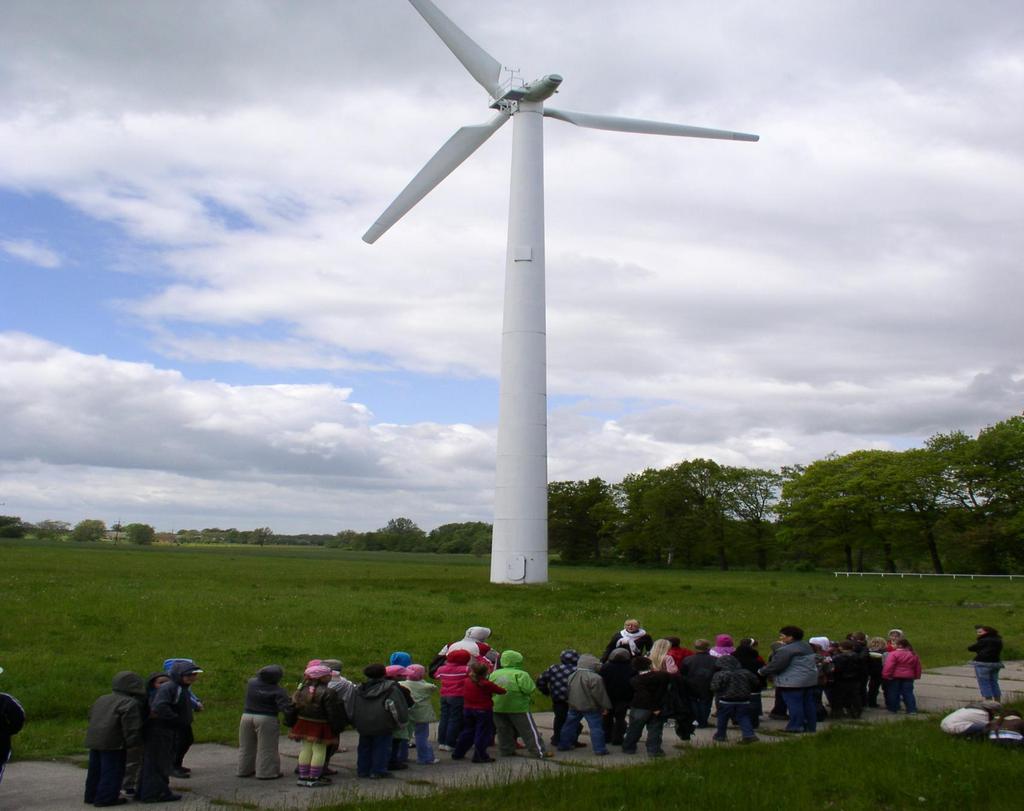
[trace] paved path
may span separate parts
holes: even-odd
[[[236,748],[214,744],[198,744],[191,749],[187,761],[194,770],[189,780],[172,780],[172,788],[185,796],[182,802],[159,807],[182,809],[306,809],[329,802],[342,802],[361,798],[417,796],[448,787],[501,783],[557,773],[565,769],[582,770],[621,766],[644,761],[645,755],[624,755],[614,746],[609,757],[595,757],[588,748],[559,754],[553,759],[541,761],[525,757],[501,758],[494,764],[473,764],[467,761],[455,762],[439,752],[440,764],[425,766],[413,764],[390,781],[361,780],[355,777],[356,734],[347,730],[340,741],[349,751],[337,755],[331,763],[340,770],[331,787],[312,789],[296,787],[292,774],[299,746],[283,738],[281,746],[283,766],[289,776],[277,781],[259,781],[234,777]],[[83,757],[61,761],[23,761],[11,763],[0,787],[0,811],[63,811],[80,807],[85,774]],[[979,699],[972,667],[965,666],[939,668],[925,673],[915,690],[921,710],[937,712]],[[1024,662],[1009,663],[1000,676],[1005,698],[1024,697]],[[668,757],[679,757],[690,746],[710,746],[712,730],[698,730],[690,745],[679,744],[670,730],[665,733],[665,750]],[[764,720],[759,733],[765,743],[782,739],[771,735],[783,726],[783,722]],[[901,717],[869,708],[863,718],[869,721],[889,721]],[[551,730],[552,713],[534,715],[547,740]],[[733,741],[738,739],[738,730],[730,730]]]

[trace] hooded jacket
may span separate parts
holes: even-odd
[[[768,663],[760,671],[760,675],[773,677],[775,687],[788,688],[804,688],[818,686],[819,678],[816,657],[810,645],[805,640],[794,640],[793,642],[780,646],[771,656]]]
[[[506,690],[505,695],[495,695],[493,710],[498,713],[529,713],[531,695],[536,691],[536,684],[530,675],[522,668],[523,656],[514,650],[507,650],[502,653],[500,660],[501,667],[490,675],[490,680]]]
[[[440,683],[440,695],[447,698],[462,697],[464,693],[464,683],[469,672],[470,652],[461,649],[452,651],[446,656],[446,662],[434,672],[434,678]]]
[[[89,711],[89,723],[85,738],[85,746],[91,750],[108,751],[125,749],[141,745],[143,741],[142,734],[146,691],[142,678],[134,672],[122,671],[115,675],[112,682],[112,692],[97,699]]]
[[[370,736],[391,735],[398,727],[408,722],[409,705],[398,683],[387,678],[369,679],[354,690],[352,724],[360,735]]]
[[[751,693],[759,692],[760,686],[760,680],[757,675],[742,667],[739,661],[733,655],[726,655],[717,657],[716,664],[717,671],[712,678],[710,687],[720,701],[743,703],[749,702]]]
[[[707,700],[711,699],[711,690],[710,685],[716,670],[715,665],[718,658],[712,657],[708,651],[699,651],[684,659],[681,670],[681,674],[688,689],[695,697]]]
[[[566,649],[561,652],[559,664],[553,665],[540,674],[536,682],[537,689],[542,693],[549,696],[553,701],[564,702],[568,701],[568,680],[576,669],[580,656],[578,652],[572,649]]]
[[[919,679],[921,675],[921,664],[919,656],[910,649],[898,648],[888,654],[883,665],[883,679]]]
[[[601,677],[597,671],[600,666],[600,661],[594,655],[584,654],[580,656],[576,671],[571,676],[569,680],[568,701],[570,708],[582,712],[589,712],[612,709],[612,705]]]
[[[282,666],[276,665],[269,665],[260,669],[255,677],[248,680],[244,708],[244,712],[251,714],[276,717],[279,712],[284,714],[287,719],[294,711],[294,705],[286,690],[279,685],[284,673]]]
[[[998,634],[986,633],[979,637],[975,643],[967,648],[970,651],[976,653],[974,662],[993,663],[1000,662],[1003,643],[1002,639]]]
[[[160,686],[151,697],[150,716],[155,725],[177,729],[188,726],[192,722],[193,710],[190,688],[181,681],[184,677],[198,669],[193,663],[178,660],[172,666],[169,675],[170,681]]]
[[[628,704],[634,696],[634,688],[632,682],[637,674],[632,665],[632,658],[627,649],[619,648],[611,653],[607,662],[602,665],[600,674],[603,681],[610,700],[615,704]]]

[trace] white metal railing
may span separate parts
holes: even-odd
[[[861,577],[866,576],[909,578],[939,577],[968,579],[973,580],[987,578],[1018,580],[1024,579],[1024,575],[1018,574],[1002,575],[958,573],[953,574],[885,572],[863,572],[833,571],[835,577],[844,576],[848,577],[855,576]]]

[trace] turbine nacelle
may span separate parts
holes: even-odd
[[[519,87],[512,87],[499,97],[495,99],[490,106],[494,109],[506,109],[514,102],[524,101],[531,102],[538,102],[546,100],[556,93],[564,78],[557,74],[549,74]]]

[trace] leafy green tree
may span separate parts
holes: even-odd
[[[93,542],[103,540],[106,532],[106,525],[104,521],[97,519],[86,519],[76,523],[71,536],[74,541],[87,542]]]
[[[767,569],[769,543],[774,534],[774,523],[773,518],[784,479],[782,475],[773,471],[753,468],[723,467],[722,474],[725,481],[724,499],[727,513],[740,522],[750,536],[758,568],[763,571]]]
[[[268,527],[261,527],[251,531],[250,536],[250,542],[261,547],[270,542],[274,539],[274,533],[272,529]]]
[[[587,481],[566,481],[549,483],[548,490],[549,543],[552,549],[559,552],[562,561],[569,563],[600,560],[610,547],[619,514],[612,493],[612,488],[600,478],[593,478]]]
[[[428,535],[428,545],[439,553],[452,554],[471,554],[482,545],[489,549],[491,541],[493,529],[491,524],[484,522],[463,522],[442,525],[430,531]]]
[[[373,533],[376,537],[367,542],[383,550],[404,552],[419,551],[429,551],[426,533],[410,519],[402,517],[389,520],[386,526]]]
[[[147,524],[137,523],[132,523],[123,527],[127,539],[129,543],[137,545],[151,545],[155,538],[155,529],[151,526]]]
[[[16,516],[0,516],[0,537],[5,538],[19,538],[24,537],[30,526],[22,521],[20,517]]]
[[[38,522],[34,526],[33,533],[35,537],[41,540],[53,540],[63,538],[70,530],[70,525],[68,522],[50,519]]]

